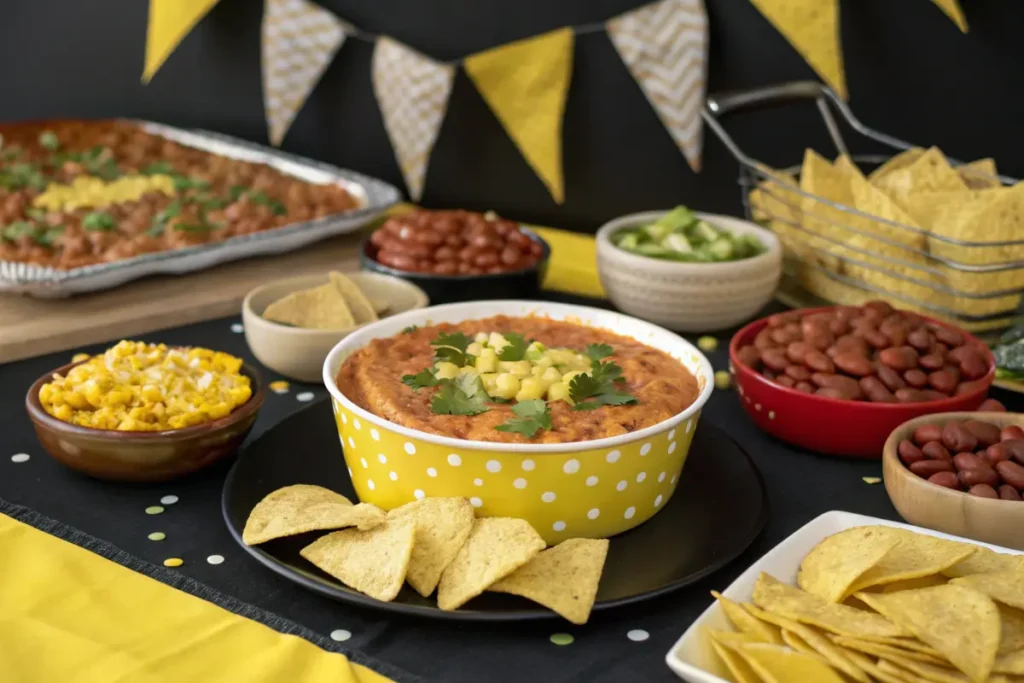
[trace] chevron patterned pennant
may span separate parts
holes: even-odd
[[[444,119],[455,75],[455,67],[435,61],[387,36],[382,36],[376,41],[372,61],[372,84],[388,135],[411,198],[418,201],[422,196],[429,159]]]
[[[701,110],[704,99],[707,63],[707,17],[701,0],[663,0],[610,19],[606,26],[611,41],[660,119],[694,171],[700,171],[703,140]]]
[[[276,146],[280,145],[292,123],[346,37],[343,22],[328,11],[306,0],[265,0],[262,30],[262,70],[264,103],[270,141]]]

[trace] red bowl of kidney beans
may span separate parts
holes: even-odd
[[[730,341],[731,370],[745,409],[762,429],[785,441],[819,453],[879,458],[888,434],[905,421],[928,413],[976,410],[985,399],[995,373],[994,360],[988,347],[965,331],[911,312],[898,310],[885,302],[873,301],[858,307],[840,306],[789,311],[756,321],[741,329]]]

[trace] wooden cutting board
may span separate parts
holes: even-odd
[[[21,296],[0,294],[0,363],[72,349],[87,345],[241,313],[241,301],[250,290],[271,280],[317,272],[358,270],[358,248],[363,235],[356,233],[322,241],[295,252],[243,260],[180,276],[162,276],[133,281],[112,290],[55,300],[44,300]]]

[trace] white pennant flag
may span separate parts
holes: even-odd
[[[436,141],[445,115],[455,75],[455,67],[437,62],[386,36],[382,36],[376,43],[372,60],[372,83],[385,126],[411,198],[418,201],[422,195],[429,158]]]
[[[701,111],[704,101],[707,58],[707,17],[701,0],[663,0],[616,17],[607,22],[607,29],[612,43],[694,171],[700,171],[703,137]]]
[[[306,0],[265,0],[262,34],[262,71],[264,104],[270,140],[275,146],[280,145],[293,121],[345,39],[344,23],[328,11]]]

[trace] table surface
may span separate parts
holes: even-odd
[[[740,558],[697,584],[641,604],[595,614],[588,625],[579,628],[556,620],[513,625],[457,624],[402,618],[340,604],[298,588],[256,563],[230,537],[220,513],[221,486],[231,462],[217,465],[188,479],[157,485],[110,484],[83,477],[58,465],[41,450],[23,408],[24,392],[36,377],[68,361],[70,352],[0,366],[0,499],[20,505],[100,539],[157,566],[168,556],[185,559],[177,572],[205,584],[218,593],[264,610],[264,622],[281,629],[287,620],[323,637],[316,642],[339,652],[355,652],[354,658],[400,681],[516,681],[589,682],[648,681],[668,683],[677,679],[664,663],[664,655],[693,620],[712,602],[708,591],[723,589],[745,568],[804,523],[826,511],[836,509],[899,520],[881,484],[867,485],[861,477],[881,475],[881,462],[834,458],[797,450],[761,433],[742,411],[735,390],[715,391],[701,417],[726,430],[752,457],[763,474],[768,488],[770,518],[764,532]],[[256,362],[247,348],[239,319],[235,316],[142,336],[143,340],[213,347]],[[292,384],[286,394],[269,393],[252,438],[327,393],[322,386]],[[726,369],[728,333],[719,333],[720,348],[708,355],[716,369]],[[993,395],[1013,410],[1024,410],[1024,396],[995,389]],[[148,515],[143,511],[169,494],[179,498],[160,515]],[[559,646],[550,639],[555,632],[572,635],[572,643]],[[351,633],[351,639],[336,643],[328,638],[338,629]],[[605,305],[568,296],[550,295],[556,300]],[[148,541],[148,533],[165,532],[165,541]],[[216,565],[206,562],[209,555],[221,555],[226,561]],[[27,453],[29,460],[15,463],[12,454]],[[102,352],[104,344],[77,350]],[[265,380],[280,379],[265,369]],[[302,444],[297,442],[295,457],[301,457]]]

